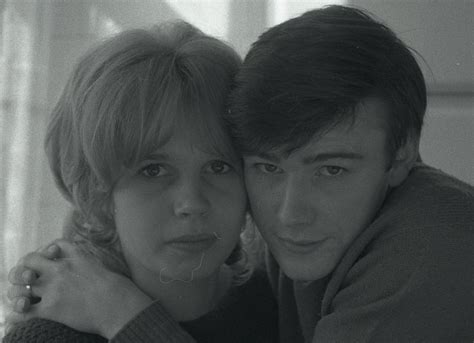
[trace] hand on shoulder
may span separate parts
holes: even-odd
[[[62,240],[53,242],[61,254],[50,260],[44,253],[34,252],[26,255],[10,273],[10,280],[12,284],[9,290],[9,297],[12,302],[27,299],[26,306],[16,306],[9,318],[10,323],[15,323],[37,317],[59,322],[79,331],[97,334],[110,339],[124,325],[147,306],[152,303],[152,299],[145,294],[128,278],[110,271],[95,259],[82,253],[75,244]],[[30,286],[27,290],[24,275],[32,276],[27,280]],[[40,299],[37,303],[29,305],[32,298]]]

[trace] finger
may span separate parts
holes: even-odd
[[[13,301],[13,305],[12,308],[14,312],[18,313],[22,313],[27,312],[30,310],[31,306],[30,298],[28,297],[18,297],[17,299]]]
[[[27,257],[32,254],[40,254],[47,258],[52,259],[56,258],[59,255],[60,249],[58,246],[53,243],[46,246],[41,247],[33,253],[27,255],[19,259],[17,265],[10,270],[8,275],[8,279],[10,283],[24,285],[34,283],[38,276],[35,271],[25,266],[24,264]]]
[[[23,297],[30,298],[35,297],[39,297],[41,292],[41,287],[38,285],[32,285],[34,286],[28,285],[13,285],[7,288],[7,297],[10,301],[14,301],[16,298]]]
[[[38,304],[42,299],[39,297],[17,297],[10,301],[9,302],[9,308],[13,311],[19,313],[27,312],[30,311],[33,307],[33,305]]]
[[[32,270],[39,276],[54,267],[55,261],[47,258],[38,252],[32,252],[23,257],[21,261],[17,266],[21,266],[28,269]]]
[[[78,250],[77,245],[74,244],[69,241],[63,239],[59,239],[54,242],[54,244],[60,249],[61,253],[61,258],[65,258],[77,256],[78,252]]]
[[[18,285],[24,285],[34,283],[38,277],[34,270],[28,268],[23,265],[17,265],[10,270],[8,275],[8,279],[11,284]]]
[[[61,254],[61,250],[59,246],[53,241],[47,245],[38,250],[38,252],[42,254],[45,257],[49,259],[52,259],[59,258]]]
[[[49,259],[59,258],[61,254],[61,250],[59,246],[54,243],[49,246],[46,251],[47,257],[51,258]]]

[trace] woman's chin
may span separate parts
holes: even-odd
[[[178,266],[171,266],[162,268],[159,273],[160,281],[166,283],[175,281],[190,282],[208,277],[214,272],[218,270],[218,266],[211,265],[205,262],[205,257],[203,256],[197,263],[195,262],[183,263]]]

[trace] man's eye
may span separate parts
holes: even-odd
[[[150,178],[162,176],[166,174],[165,169],[159,164],[153,163],[155,164],[150,164],[140,169],[139,174],[143,175],[147,177],[152,177]]]
[[[211,162],[208,167],[208,171],[209,171],[214,174],[225,174],[231,171],[232,167],[227,163],[223,161],[216,160]]]
[[[257,169],[263,173],[270,174],[274,174],[281,173],[282,171],[282,169],[275,165],[267,163],[256,163],[255,166]]]
[[[341,174],[345,171],[345,168],[337,166],[324,166],[320,168],[319,169],[319,174],[325,176],[332,177],[337,176]]]

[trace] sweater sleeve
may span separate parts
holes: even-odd
[[[113,343],[126,343],[130,342],[143,343],[161,342],[162,343],[187,343],[196,342],[164,309],[159,302],[156,301],[148,307],[129,322],[109,341]]]
[[[27,321],[16,324],[5,336],[2,342],[5,343],[62,343],[66,342],[71,343],[107,343],[106,339],[97,335],[80,332],[60,323],[48,320],[38,318],[34,318]]]

